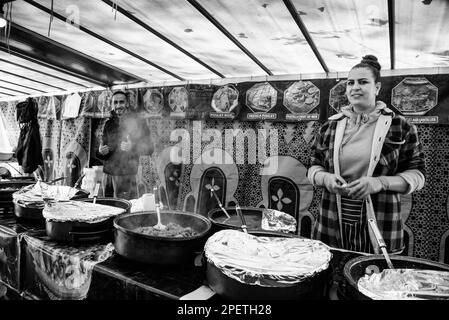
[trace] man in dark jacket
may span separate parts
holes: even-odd
[[[103,170],[105,174],[103,181],[104,196],[113,196],[106,193],[106,183],[108,178],[112,179],[113,193],[114,197],[126,199],[134,199],[137,195],[136,175],[138,168],[140,155],[151,155],[153,151],[153,145],[150,136],[148,127],[145,120],[139,118],[129,110],[129,102],[126,93],[122,91],[116,91],[112,97],[112,107],[111,118],[107,120],[103,128],[103,134],[97,154],[98,159],[105,161]]]

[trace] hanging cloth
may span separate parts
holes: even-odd
[[[49,119],[57,120],[59,111],[60,111],[60,103],[59,99],[53,96],[51,96],[48,103],[46,116],[48,120]]]
[[[8,134],[6,128],[5,123],[3,119],[3,116],[0,112],[0,158],[1,160],[3,154],[6,155],[11,156],[13,152],[12,149],[10,142],[8,138]]]
[[[64,103],[62,115],[62,117],[60,118],[64,119],[77,118],[79,114],[80,107],[82,98],[81,97],[78,93],[74,93],[69,96],[66,99]]]
[[[51,119],[57,120],[57,114],[59,113],[60,109],[60,100],[53,96],[43,96],[39,98],[38,107],[38,118]]]
[[[111,109],[112,91],[108,90],[104,90],[99,96],[97,102],[97,109],[98,113],[96,115],[97,118],[109,118],[111,115]]]

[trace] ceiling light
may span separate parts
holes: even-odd
[[[0,2],[0,28],[2,28],[6,26],[7,22],[4,18],[3,3],[4,2]]]

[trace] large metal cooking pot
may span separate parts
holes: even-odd
[[[17,176],[13,177],[9,177],[4,179],[7,180],[14,182],[21,181],[30,181],[35,183],[36,182],[34,177],[32,176]]]
[[[242,222],[238,215],[235,207],[225,207],[226,212],[229,214],[230,218],[228,218],[221,208],[216,208],[208,212],[208,217],[212,224],[212,234],[221,230],[228,229],[240,230]],[[274,231],[269,231],[262,229],[262,215],[264,208],[246,207],[242,207],[241,211],[244,217],[247,227],[248,233],[260,232],[260,235],[266,234],[268,236],[282,236],[286,233]]]
[[[171,265],[188,263],[193,262],[196,252],[201,251],[211,227],[211,223],[206,217],[193,213],[173,211],[161,211],[161,220],[162,224],[166,225],[171,222],[175,223],[183,227],[190,227],[198,233],[194,236],[177,238],[171,237],[161,237],[144,234],[134,231],[138,227],[150,227],[156,225],[157,221],[157,217],[156,212],[149,211],[126,214],[119,216],[114,219],[114,241],[115,249],[119,255],[132,260],[151,264],[166,265]]]
[[[79,243],[98,241],[102,240],[107,241],[112,241],[113,237],[113,221],[115,217],[111,217],[103,221],[94,223],[90,223],[75,221],[48,221],[47,219],[45,223],[47,236],[53,240],[63,242],[70,242],[75,245]],[[124,199],[114,198],[97,198],[96,203],[125,209],[125,213],[130,213],[131,204],[132,203]],[[93,198],[80,198],[76,201],[93,202]]]
[[[284,300],[317,299],[324,299],[327,291],[327,270],[323,271],[312,276],[297,284],[287,287],[265,287],[245,284],[238,281],[227,276],[211,263],[207,263],[206,273],[208,284],[212,290],[225,299],[236,300]]]
[[[387,264],[383,255],[372,255],[370,256],[363,256],[351,259],[345,264],[344,271],[344,275],[345,279],[349,285],[345,286],[343,288],[338,288],[340,297],[344,299],[355,300],[372,300],[360,292],[357,285],[359,279],[365,275],[365,271],[368,266],[377,266],[381,272],[384,269],[388,268]],[[444,271],[449,271],[449,265],[444,264],[414,257],[390,255],[391,260],[395,268],[402,269],[408,268],[409,269],[433,270]]]
[[[27,207],[23,205],[16,203],[14,203],[14,212],[17,217],[24,220],[35,221],[43,221],[44,219],[42,215],[43,208],[31,207]],[[74,197],[71,198],[71,200],[76,200],[86,198],[89,196],[89,191],[81,189],[78,189],[78,190]]]
[[[212,224],[213,232],[219,231],[225,229],[234,229],[239,230],[242,223],[238,215],[235,207],[224,207],[230,217],[228,220],[226,215],[221,208],[216,208],[208,212],[208,217]],[[262,208],[246,207],[241,207],[241,211],[245,219],[246,224],[248,230],[261,230],[262,213],[263,209]]]
[[[211,262],[207,260],[206,269],[206,276],[209,287],[222,298],[232,300],[285,300],[316,299],[314,300],[324,299],[327,295],[328,273],[328,269],[321,271],[299,283],[286,287],[265,287],[257,285],[253,285],[242,283],[227,276]],[[253,230],[248,232],[254,236],[273,237],[301,237],[289,234],[284,234],[276,232]]]
[[[18,191],[19,190],[23,187],[34,184],[35,182],[31,180],[23,179],[19,180],[1,180],[0,183],[0,201],[3,202],[11,202],[11,204],[13,199],[12,195],[13,193]]]
[[[34,181],[26,179],[12,179],[11,176],[8,180],[2,179],[0,182],[0,215],[8,214],[9,215],[13,215],[14,213],[13,193],[16,192],[25,186],[30,185],[35,183]]]

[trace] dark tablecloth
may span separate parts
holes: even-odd
[[[125,259],[113,251],[112,243],[88,244],[78,247],[57,243],[48,239],[43,226],[24,223],[13,217],[0,217],[0,281],[14,289],[24,296],[40,299],[71,299],[108,300],[193,299],[197,300],[218,298],[207,286],[204,266],[200,267],[193,264],[169,267],[138,263]],[[339,288],[340,293],[344,293],[344,289],[347,284],[344,279],[343,270],[345,263],[360,254],[354,253],[344,253],[337,251],[332,251],[333,257],[329,266],[330,272],[329,284]]]
[[[194,266],[193,264],[170,267],[164,266],[154,266],[126,260],[111,250],[112,243],[89,244],[75,247],[68,244],[63,244],[50,241],[46,235],[43,223],[25,223],[14,216],[0,216],[0,281],[25,296],[40,299],[82,299],[86,298],[91,300],[110,299],[179,299],[188,295],[194,299],[202,299],[212,294],[194,294],[198,288],[204,289],[205,277],[203,268]]]
[[[17,220],[16,216],[6,215],[0,215],[0,281],[15,290],[20,291],[21,287],[22,260],[20,247],[21,237],[23,234],[27,233],[31,235],[41,233],[44,229],[43,225],[31,224]]]
[[[172,267],[143,264],[127,260],[115,253],[111,257],[105,261],[96,265],[93,271],[91,287],[89,291],[88,299],[152,299],[178,299],[196,290],[203,285],[205,281],[204,270],[200,267],[196,267],[193,265],[176,266]]]

